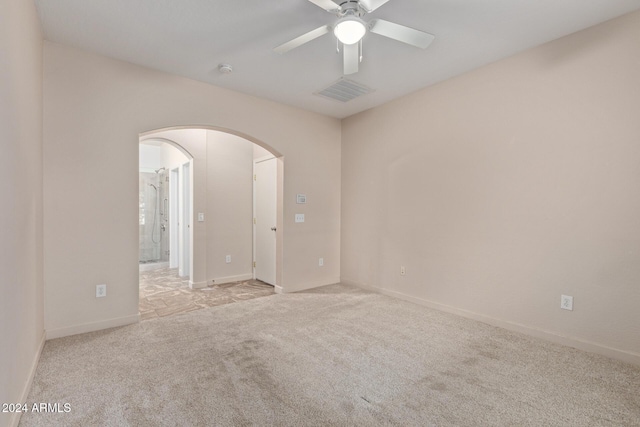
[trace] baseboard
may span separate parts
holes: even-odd
[[[377,293],[407,301],[438,310],[458,315],[509,330],[585,351],[594,353],[636,365],[640,365],[640,354],[610,347],[579,338],[566,336],[550,331],[540,329],[509,321],[494,318],[470,311],[442,304],[425,299],[404,294],[399,292],[372,286],[348,280],[343,279],[341,283],[354,286]]]
[[[214,278],[209,282],[215,285],[230,283],[241,281],[244,281],[253,279],[253,273],[248,273],[239,275],[231,276]]]
[[[192,289],[201,289],[211,285],[216,285],[236,282],[249,280],[253,279],[253,273],[247,273],[245,274],[231,276],[214,278],[210,280],[206,281],[196,282],[189,281],[189,287]]]
[[[132,324],[140,321],[140,315],[138,312],[137,314],[123,317],[110,319],[102,321],[86,323],[69,327],[47,330],[46,335],[47,340],[52,339],[89,332]]]
[[[324,286],[340,283],[340,279],[338,276],[333,278],[325,279],[313,282],[297,283],[294,285],[287,285],[281,287],[281,293],[289,293],[305,291],[311,289]]]
[[[283,292],[283,290],[281,286],[275,285],[274,286],[274,292],[277,294],[282,294]]]
[[[189,283],[189,288],[192,289],[200,289],[205,288],[208,284],[208,282],[206,281],[198,282],[194,282],[190,280]]]
[[[46,333],[47,332],[43,331],[38,349],[32,362],[27,380],[21,394],[20,401],[21,404],[25,404],[27,400],[33,381],[39,361],[46,339]],[[21,413],[19,412],[14,412],[9,420],[9,427],[17,427],[20,421]]]

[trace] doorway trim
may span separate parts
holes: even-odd
[[[170,210],[169,214],[170,230],[170,244],[169,267],[172,268],[179,268],[179,256],[180,252],[179,247],[179,204],[180,186],[182,182],[180,179],[180,168],[176,167],[169,171],[170,177],[169,185],[170,189]]]

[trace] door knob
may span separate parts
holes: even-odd
[[[273,231],[276,231],[276,227],[271,227],[272,232]]]

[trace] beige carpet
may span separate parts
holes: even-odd
[[[339,284],[306,293],[277,295],[195,311],[173,317],[155,319],[125,327],[47,341],[28,401],[70,403],[71,413],[27,413],[22,416],[21,426],[206,426],[348,426],[400,425],[404,426],[640,426],[640,368],[397,300]]]

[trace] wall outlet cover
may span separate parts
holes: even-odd
[[[573,296],[561,295],[561,308],[567,310],[573,310]]]

